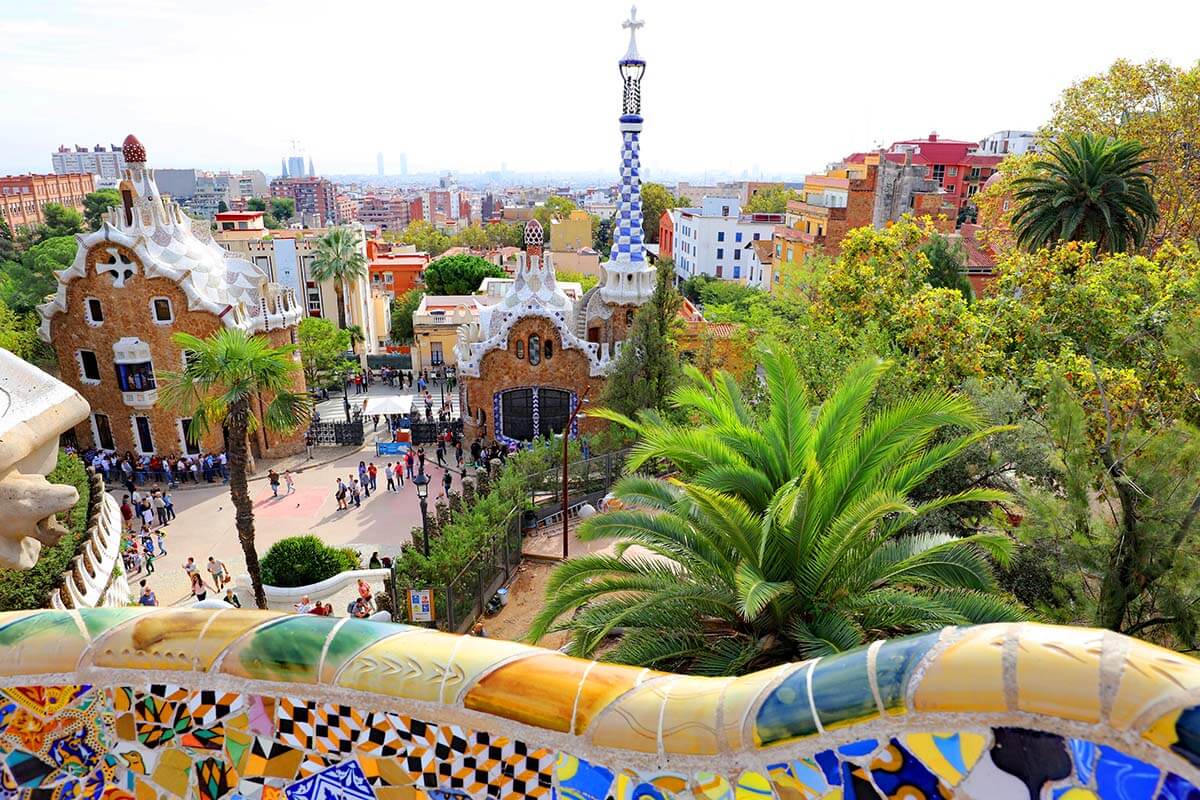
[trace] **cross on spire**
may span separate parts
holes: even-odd
[[[630,41],[628,49],[623,61],[641,61],[640,57],[637,51],[636,42],[636,31],[645,25],[644,21],[636,19],[636,6],[631,6],[630,15],[629,19],[622,23],[622,27],[630,30]]]

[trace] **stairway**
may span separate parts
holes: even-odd
[[[587,341],[587,328],[586,309],[592,296],[602,288],[598,285],[584,293],[577,307],[576,316],[576,334],[579,339]]]

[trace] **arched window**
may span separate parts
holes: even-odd
[[[528,342],[529,362],[533,367],[540,363],[541,358],[540,337],[536,334],[530,334]]]
[[[552,359],[553,354],[553,344],[552,340],[547,340],[543,346],[543,355],[546,360]]]
[[[515,344],[515,354],[516,358],[520,359],[524,359],[524,340],[518,339]]]

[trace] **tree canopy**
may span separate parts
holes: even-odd
[[[118,208],[122,205],[120,195],[116,189],[104,188],[87,194],[84,198],[84,216],[89,229],[96,230],[100,228],[103,216],[109,208]]]
[[[425,291],[432,295],[468,295],[477,291],[484,278],[491,277],[506,277],[504,270],[486,259],[478,256],[466,254],[458,254],[437,259],[430,263],[424,271]]]
[[[57,281],[54,272],[64,269],[73,263],[77,249],[77,242],[73,236],[61,236],[46,239],[31,247],[14,260],[0,262],[0,297],[8,307],[19,314],[34,311],[35,307],[56,291]]]
[[[794,190],[781,186],[762,190],[752,196],[742,210],[747,213],[781,213],[786,212],[787,201],[799,199],[799,194]]]
[[[316,388],[330,385],[334,379],[347,365],[346,352],[350,350],[350,333],[346,330],[337,328],[331,319],[308,317],[301,321],[298,327],[298,339],[301,361],[307,385],[311,388]]]
[[[641,193],[645,241],[649,243],[658,243],[659,227],[662,214],[667,209],[684,206],[689,202],[687,198],[677,197],[659,183],[650,183],[642,184]]]
[[[450,237],[440,231],[430,222],[423,220],[417,220],[410,223],[401,231],[391,237],[400,243],[414,245],[418,251],[427,252],[430,256],[435,258],[443,253],[451,246]]]
[[[413,315],[419,306],[424,296],[424,291],[413,288],[393,300],[391,306],[391,329],[390,334],[392,341],[403,344],[410,344],[413,340]]]

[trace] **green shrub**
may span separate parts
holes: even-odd
[[[345,571],[358,569],[358,556],[353,550],[336,548],[327,545],[314,535],[284,538],[271,546],[260,561],[263,584],[280,587],[299,587],[323,581]]]
[[[79,500],[72,509],[59,515],[59,519],[69,531],[55,546],[42,548],[37,564],[31,570],[0,570],[0,611],[46,608],[51,592],[61,585],[63,573],[68,569],[71,561],[85,542],[84,532],[87,524],[89,498],[90,494],[89,479],[82,461],[76,456],[60,450],[56,466],[47,477],[48,482],[74,485],[79,493]]]

